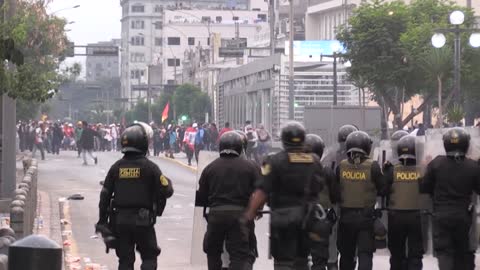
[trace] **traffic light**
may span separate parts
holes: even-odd
[[[75,46],[74,42],[67,42],[67,47],[65,52],[65,56],[68,57],[74,57],[75,55]]]
[[[181,118],[182,121],[186,121],[188,117],[186,115],[182,115]]]
[[[24,61],[24,57],[21,51],[15,48],[15,44],[13,39],[4,39],[0,40],[0,60],[7,60],[17,65],[23,65]]]

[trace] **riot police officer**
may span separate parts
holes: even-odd
[[[358,128],[352,125],[342,125],[344,126],[340,127],[337,135],[338,148],[334,151],[327,154],[322,162],[324,163],[324,165],[329,167],[333,170],[335,170],[342,160],[346,159],[347,157],[345,145],[346,140],[349,134],[353,132],[358,131]]]
[[[99,212],[99,220],[96,226],[96,231],[102,231],[102,228],[109,227],[113,232],[116,238],[115,248],[119,261],[119,270],[134,270],[135,248],[140,252],[142,260],[141,270],[157,270],[157,258],[160,253],[160,249],[157,244],[154,226],[157,216],[161,216],[165,207],[167,198],[173,196],[173,189],[171,181],[163,175],[157,165],[146,158],[148,148],[150,132],[142,124],[134,124],[126,129],[121,136],[123,158],[117,161],[110,169],[107,175],[100,195]]]
[[[443,135],[443,140],[446,156],[439,156],[429,163],[424,176],[420,184],[420,191],[431,195],[433,199],[434,216],[433,217],[434,247],[437,257],[440,270],[451,270],[455,269],[472,270],[475,268],[474,257],[474,251],[470,248],[469,237],[469,231],[472,224],[472,203],[471,199],[473,192],[480,193],[480,168],[478,164],[465,156],[470,146],[470,136],[463,128],[453,128]]]
[[[329,168],[325,166],[324,169],[324,175],[319,177],[325,177],[325,184],[323,189],[320,193],[318,198],[318,203],[322,205],[326,212],[329,213],[328,218],[324,220],[326,227],[327,225],[329,234],[323,235],[319,235],[319,237],[310,238],[310,251],[312,258],[312,270],[324,270],[327,265],[329,269],[337,269],[337,261],[338,253],[336,247],[336,235],[331,233],[336,221],[336,214],[333,206],[339,201],[339,192],[337,183],[334,178],[333,171]],[[322,158],[325,146],[323,139],[319,136],[314,134],[307,134],[305,144],[306,152],[316,154],[320,160]],[[329,262],[329,257],[333,257],[335,260]],[[329,249],[332,244],[334,248],[333,250],[329,250]],[[330,255],[330,251],[334,253]]]
[[[372,145],[372,141],[367,133],[361,131],[357,131],[352,133],[347,137],[346,144],[348,159],[343,160],[337,168],[337,179],[340,185],[341,194],[340,205],[340,215],[338,235],[338,246],[340,253],[340,269],[345,270],[354,270],[356,265],[355,256],[357,251],[359,263],[358,270],[371,270],[373,254],[375,250],[375,245],[374,222],[376,217],[374,208],[377,194],[382,195],[384,191],[384,181],[380,166],[376,161],[372,161],[369,157]]]
[[[399,163],[399,158],[397,152],[397,146],[399,141],[404,137],[409,135],[409,133],[403,130],[399,130],[397,131],[396,131],[392,134],[390,142],[391,146],[391,155],[388,159],[388,162],[394,165],[400,164]],[[381,161],[384,162],[386,161]]]
[[[413,136],[404,136],[397,142],[397,154],[399,163],[393,166],[391,163],[387,163],[384,167],[385,178],[387,183],[388,209],[388,222],[389,226],[388,235],[388,245],[391,255],[390,260],[391,270],[418,270],[422,269],[422,260],[424,252],[423,244],[421,216],[421,209],[425,208],[423,195],[420,194],[418,181],[420,177],[420,170],[416,162],[416,138]],[[406,250],[408,242],[408,252]]]
[[[245,215],[247,220],[252,220],[255,216],[257,211],[267,200],[271,209],[270,229],[271,252],[274,259],[274,270],[308,269],[307,257],[309,252],[307,244],[308,228],[303,226],[306,217],[305,204],[309,202],[316,202],[319,193],[322,189],[324,180],[319,177],[323,172],[317,156],[311,153],[305,153],[304,144],[306,133],[304,128],[299,122],[288,122],[281,132],[281,140],[285,149],[274,155],[267,157],[262,166],[263,181],[258,186],[251,200],[250,205]]]
[[[250,241],[250,234],[251,224],[245,224],[240,221],[255,187],[256,182],[260,180],[260,172],[251,162],[240,157],[243,149],[242,138],[236,131],[231,131],[222,135],[219,142],[220,157],[207,166],[203,171],[199,183],[199,189],[197,193],[197,205],[209,207],[207,231],[204,240],[204,251],[207,255],[209,270],[222,270],[222,263],[221,256],[223,251],[224,243],[230,259],[230,269],[244,270],[252,268]]]

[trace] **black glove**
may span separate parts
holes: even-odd
[[[385,171],[391,168],[392,166],[393,168],[393,164],[389,161],[386,161],[383,165],[383,171]]]

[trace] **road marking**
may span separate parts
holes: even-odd
[[[174,193],[174,196],[183,197],[190,197],[184,194],[178,193]]]
[[[179,204],[176,204],[171,207],[174,209],[179,209],[183,208],[183,206]]]
[[[160,156],[159,157],[160,159],[171,162],[175,163],[188,169],[192,171],[193,172],[197,172],[197,168],[193,167],[194,166],[189,166],[180,161],[179,161],[175,159],[167,158]]]

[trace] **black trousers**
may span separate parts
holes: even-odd
[[[117,225],[116,228],[117,242],[116,253],[119,260],[119,265],[118,270],[134,270],[135,254],[135,248],[140,253],[142,261],[141,270],[157,270],[157,258],[161,251],[157,244],[156,235],[155,230],[153,226],[143,227],[131,225]]]
[[[209,270],[222,270],[222,264],[221,255],[223,251],[224,243],[230,259],[230,270],[243,270],[251,268],[251,262],[250,241],[249,243],[250,235],[249,227],[243,224],[239,221],[243,214],[243,211],[211,211],[208,215],[208,220],[207,231],[204,238],[203,249],[207,256]]]
[[[388,245],[391,255],[390,260],[391,270],[421,270],[423,266],[422,261],[424,251],[422,229],[422,216],[420,211],[402,211],[390,210],[388,216]],[[408,248],[407,245],[407,240],[408,242]]]
[[[297,227],[294,226],[290,228],[280,229],[272,227],[271,230],[270,243],[272,256],[274,259],[274,270],[308,270],[309,241],[306,232]]]
[[[472,218],[467,209],[436,209],[433,219],[433,227],[434,247],[437,257],[440,270],[471,270],[475,269],[475,255],[470,246],[469,235],[469,231],[472,224]]]
[[[341,213],[339,223],[338,239],[337,240],[340,253],[340,270],[354,270],[356,266],[356,255],[357,253],[359,263],[358,270],[371,270],[373,266],[373,255],[375,248],[374,221],[371,214],[366,212],[364,209],[341,209]]]
[[[323,270],[327,267],[329,259],[330,252],[329,248],[330,240],[330,235],[326,235],[319,237],[309,237],[309,245],[312,262],[311,270]],[[332,229],[334,224],[330,224],[330,232]]]

